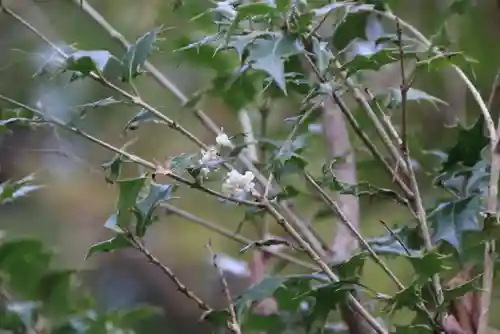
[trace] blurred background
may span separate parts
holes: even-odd
[[[57,251],[57,266],[79,268],[100,302],[107,307],[125,307],[144,302],[151,302],[165,308],[167,326],[158,331],[164,333],[206,333],[207,329],[198,323],[199,311],[159,273],[136,254],[125,252],[104,256],[84,262],[84,257],[89,246],[110,236],[102,225],[113,211],[117,188],[106,184],[100,165],[114,157],[110,153],[71,134],[40,129],[33,131],[17,129],[11,134],[0,134],[0,179],[20,178],[34,171],[45,188],[16,203],[0,207],[0,227],[10,235],[37,236]],[[197,153],[197,148],[176,133],[159,124],[147,123],[126,135],[123,130],[126,124],[139,110],[122,104],[87,110],[85,118],[79,119],[79,106],[111,96],[112,92],[87,79],[70,83],[66,74],[54,76],[39,71],[55,57],[53,51],[23,26],[5,14],[0,14],[0,93],[32,105],[41,104],[45,111],[58,116],[119,147],[131,139],[140,138],[132,145],[132,151],[150,160],[161,161],[184,152]],[[131,42],[155,27],[174,28],[163,33],[150,60],[188,96],[206,85],[214,74],[203,66],[212,55],[201,61],[192,54],[172,52],[188,41],[208,35],[213,28],[210,22],[187,22],[190,18],[212,5],[207,0],[185,0],[183,7],[173,13],[174,0],[91,0],[91,4],[119,31]],[[150,229],[146,240],[150,250],[175,271],[186,284],[216,305],[222,305],[219,283],[205,246],[209,239],[216,251],[243,261],[248,257],[237,255],[241,245],[174,215],[161,215],[160,221]],[[411,139],[428,150],[438,150],[453,144],[456,132],[447,127],[458,120],[465,124],[474,120],[478,110],[473,100],[452,72],[446,70],[417,78],[417,87],[446,101],[450,105],[434,107],[426,103],[411,105]],[[11,0],[4,3],[60,46],[70,45],[83,50],[107,50],[120,57],[124,51],[119,44],[70,0]],[[478,61],[472,69],[466,69],[483,96],[487,98],[495,75],[500,66],[500,8],[495,0],[476,0],[469,12],[448,21],[453,50],[460,50]],[[178,100],[146,74],[137,80],[136,87],[144,99],[209,143],[214,137],[205,130],[190,110],[182,108]],[[182,188],[173,204],[235,232],[245,213],[240,209],[222,205],[214,199]],[[418,1],[393,1],[393,10],[429,36],[439,27],[445,8],[452,2],[447,0],[422,0]],[[376,205],[362,202],[362,230],[365,236],[376,236],[384,231],[378,221],[382,219],[390,225],[405,222],[409,218],[404,209],[389,202],[377,201]],[[242,132],[236,112],[217,99],[203,100],[203,110],[229,133]],[[373,160],[360,158],[358,162],[358,179],[373,181],[379,186],[388,187],[391,182]],[[270,116],[269,137],[282,137],[286,132],[282,120],[297,111],[291,103],[284,101]],[[393,293],[393,286],[377,268],[370,264],[365,270],[369,287],[382,292]],[[317,135],[307,153],[312,169],[316,170],[328,159],[322,136]],[[244,263],[228,263],[233,270],[233,293],[241,292],[247,281]],[[321,219],[314,224],[321,235],[330,236],[334,232],[329,219]],[[306,217],[312,217],[318,208],[305,201],[298,201],[297,209]],[[390,265],[403,278],[410,279],[411,271],[405,263],[394,261]],[[391,77],[390,71],[373,80],[387,86],[397,86],[399,77]],[[435,196],[425,175],[420,175],[426,200],[430,204]],[[242,232],[252,239],[257,238],[253,226],[245,225]],[[497,292],[492,313],[500,305]],[[258,129],[258,115],[249,113]],[[494,325],[500,326],[500,319],[493,318]],[[402,322],[409,316],[401,314]],[[358,113],[362,124],[364,116]]]

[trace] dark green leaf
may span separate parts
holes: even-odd
[[[137,202],[136,207],[139,212],[141,217],[141,221],[137,223],[136,230],[136,236],[142,237],[145,235],[147,227],[151,225],[153,221],[153,214],[154,210],[161,202],[165,201],[170,200],[172,196],[173,186],[169,184],[160,184],[152,182],[149,187],[149,192],[146,197],[141,200]]]
[[[0,108],[0,134],[3,132],[10,132],[9,126],[16,125],[25,126],[29,126],[35,118],[33,112],[22,108],[10,109],[4,109]]]
[[[480,291],[481,289],[480,285],[481,285],[480,279],[481,275],[475,277],[464,283],[452,288],[443,288],[443,294],[445,303],[456,300],[462,297],[469,292]]]
[[[481,160],[481,152],[489,142],[488,138],[485,137],[484,132],[484,119],[481,115],[472,127],[466,128],[459,126],[456,143],[447,153],[448,157],[442,167],[442,171],[447,171],[459,165],[470,167],[474,166],[477,162]]]
[[[100,50],[86,51],[80,50],[71,54],[67,61],[67,69],[73,71],[77,72],[85,76],[89,76],[91,72],[97,73],[95,74],[103,73],[106,66],[110,60],[110,59],[115,57],[108,51],[104,50]]]
[[[424,68],[428,70],[428,71],[441,69],[447,66],[454,65],[460,66],[467,65],[474,63],[478,63],[478,61],[474,59],[467,56],[460,52],[448,52],[436,55],[424,60],[421,60],[416,63],[417,69]]]
[[[412,264],[416,275],[417,275],[421,282],[425,282],[434,275],[443,273],[445,271],[451,269],[446,266],[446,262],[450,257],[439,253],[435,250],[427,252],[422,255],[418,256],[409,256],[410,261]]]
[[[122,68],[122,75],[121,73],[122,80],[127,82],[133,79],[139,75],[142,68],[147,60],[153,49],[153,46],[157,38],[160,28],[155,28],[138,39],[135,44],[131,45],[123,56],[121,60]]]
[[[121,180],[117,181],[119,188],[119,197],[117,205],[117,209],[119,210],[132,208],[135,205],[140,192],[145,185],[146,177],[142,176],[136,178]]]
[[[444,241],[454,247],[457,252],[462,253],[462,240],[464,232],[468,232],[481,231],[480,213],[482,212],[482,202],[480,196],[471,196],[467,198],[449,202],[441,203],[429,216],[429,220],[432,224],[434,231],[432,238],[434,243]]]
[[[0,270],[6,277],[7,284],[14,290],[19,297],[24,298],[29,298],[33,296],[40,281],[48,267],[52,257],[52,253],[47,250],[39,240],[25,239],[19,239],[6,242],[0,245]]]
[[[132,247],[133,246],[127,236],[123,234],[117,234],[117,235],[105,241],[92,245],[89,249],[85,258],[87,259],[94,255],[99,253],[103,253],[114,252],[114,251]]]
[[[278,13],[276,7],[272,6],[269,2],[252,2],[241,5],[237,7],[237,20],[243,20],[249,18],[253,16],[268,15],[274,15]]]
[[[286,93],[286,87],[284,67],[284,59],[296,54],[302,52],[303,48],[299,41],[291,37],[284,35],[283,35],[269,39],[258,38],[248,47],[250,52],[247,60],[249,61],[251,67],[266,72],[274,81],[282,91]]]
[[[139,127],[140,123],[142,123],[150,121],[157,121],[159,120],[157,116],[149,111],[145,109],[141,109],[127,124],[125,128],[127,130],[131,130],[131,131],[135,130]]]
[[[343,65],[342,69],[346,71],[348,76],[350,76],[360,71],[365,71],[369,70],[374,71],[378,71],[384,66],[396,62],[400,61],[400,57],[399,50],[386,48],[381,50],[370,55],[357,55],[350,61],[344,65]],[[417,57],[416,53],[408,51],[404,52],[404,58],[409,58],[416,59]]]
[[[385,107],[392,109],[397,108],[401,105],[402,99],[401,90],[398,88],[390,88],[386,91],[382,92],[378,92],[374,95],[378,98],[381,98],[384,103]],[[444,101],[423,91],[413,88],[408,89],[406,97],[407,101],[417,101],[415,102],[425,101],[430,103],[437,108],[437,103],[446,105],[448,104]]]

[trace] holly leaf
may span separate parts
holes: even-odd
[[[88,76],[92,73],[100,75],[107,71],[108,64],[111,64],[112,60],[117,60],[109,51],[105,50],[79,50],[74,52],[70,55],[66,61],[66,69],[72,71],[76,72],[76,75],[72,77],[71,81],[77,79],[83,76]]]
[[[437,252],[437,250],[434,250],[421,254],[408,257],[414,269],[415,274],[418,276],[418,281],[424,283],[435,274],[439,274],[445,271],[451,269],[446,265],[446,261],[449,259],[449,255],[444,255]]]
[[[92,245],[89,249],[86,255],[85,260],[89,259],[92,256],[99,253],[105,253],[114,252],[114,251],[132,247],[133,246],[129,239],[123,234],[118,234],[113,237],[105,241]]]
[[[135,205],[138,197],[141,191],[145,184],[146,179],[143,175],[141,177],[129,179],[121,180],[117,181],[119,188],[119,196],[117,204],[117,211],[118,211],[116,220],[118,227],[127,230],[131,220],[132,216],[132,209]]]
[[[127,123],[124,130],[128,130],[132,131],[137,130],[140,124],[146,122],[150,121],[154,122],[158,122],[159,120],[157,116],[149,111],[143,108]]]
[[[392,48],[384,48],[372,54],[366,55],[358,54],[351,60],[347,63],[342,66],[342,69],[346,71],[348,76],[350,76],[360,71],[378,71],[384,66],[395,62],[400,61],[400,57],[399,50]],[[415,52],[405,51],[404,58],[408,58],[417,59],[417,55]]]
[[[386,107],[392,109],[398,108],[401,104],[402,100],[402,96],[400,88],[390,88],[381,92],[376,92],[375,95],[376,97],[381,99]],[[423,91],[410,87],[407,92],[406,97],[407,101],[413,101],[418,102],[425,101],[431,103],[436,109],[438,104],[448,105],[445,101],[444,101]]]
[[[484,119],[481,115],[471,128],[466,128],[459,125],[456,145],[446,152],[448,157],[442,166],[441,171],[447,171],[454,168],[458,165],[469,167],[473,167],[477,162],[481,160],[481,151],[488,145],[489,141],[484,134]]]
[[[137,202],[136,206],[135,206],[139,213],[141,218],[136,227],[136,235],[140,237],[144,236],[146,232],[147,227],[151,225],[153,221],[153,213],[155,209],[161,202],[169,200],[172,198],[173,186],[169,184],[160,184],[153,182],[149,186],[149,191],[146,197]]]
[[[298,40],[283,34],[278,37],[274,36],[269,39],[258,38],[248,47],[249,51],[248,61],[250,66],[255,69],[264,71],[269,75],[282,91],[286,94],[286,87],[284,65],[284,60],[291,56],[302,52],[303,47]]]
[[[480,196],[470,196],[463,199],[442,203],[430,214],[428,218],[432,225],[434,232],[432,237],[433,243],[438,243],[443,240],[453,247],[458,253],[462,253],[462,241],[464,232],[477,232],[482,230],[480,219],[480,214],[482,211],[482,202]]]
[[[34,174],[31,174],[18,181],[13,181],[9,180],[4,182],[0,184],[0,204],[4,204],[12,202],[17,199],[26,195],[43,187],[44,186],[32,184],[35,179]]]
[[[138,39],[135,44],[129,46],[127,50],[123,56],[121,60],[122,71],[121,72],[121,77],[123,81],[127,82],[133,79],[139,75],[142,68],[147,60],[153,49],[153,46],[157,38],[160,28],[156,28],[151,31],[145,34]]]

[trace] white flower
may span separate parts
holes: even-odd
[[[199,162],[201,165],[206,166],[218,160],[219,160],[219,155],[217,149],[214,147],[209,147],[208,150],[201,150],[201,154],[202,156]]]
[[[255,189],[255,184],[253,181],[255,177],[253,173],[249,171],[245,172],[245,174],[241,174],[235,170],[231,170],[227,175],[226,179],[222,186],[222,192],[227,195],[239,199],[244,199],[248,193],[253,193]]]
[[[233,147],[233,145],[228,136],[228,135],[222,132],[223,133],[219,134],[216,138],[216,144],[222,147]]]

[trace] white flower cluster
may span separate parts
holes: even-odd
[[[201,149],[201,157],[198,163],[203,166],[201,169],[201,173],[204,177],[208,176],[211,167],[218,164],[220,161],[220,155],[219,150],[223,147],[233,147],[233,145],[228,136],[228,135],[223,132],[216,137],[216,146],[210,146],[207,150]]]
[[[228,174],[222,186],[222,192],[226,195],[230,197],[242,200],[246,198],[248,194],[256,195],[255,184],[253,181],[255,177],[251,171],[246,171],[244,175],[235,170],[231,170]]]

